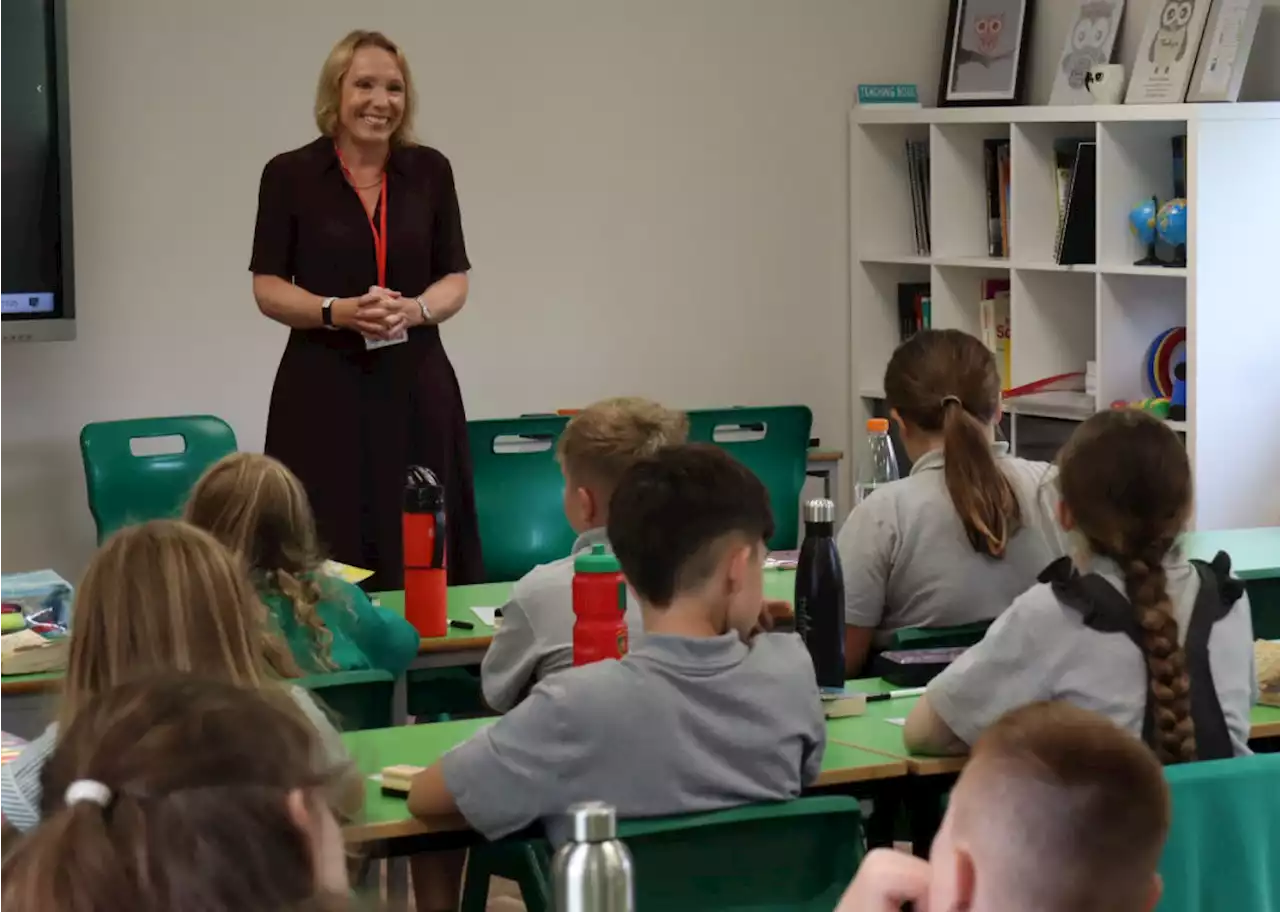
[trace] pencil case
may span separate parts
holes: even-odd
[[[898,687],[905,688],[925,686],[965,651],[966,647],[951,647],[913,650],[885,651],[872,659],[871,672]]]

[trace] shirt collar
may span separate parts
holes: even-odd
[[[911,476],[926,471],[944,468],[944,449],[940,447],[928,452],[914,463],[909,474]],[[1009,452],[1009,443],[1002,441],[996,441],[991,444],[993,456],[997,459],[1007,457]]]
[[[691,676],[703,676],[710,675],[739,664],[747,655],[749,648],[735,631],[731,631],[714,637],[693,637],[647,633],[630,651],[628,656],[646,660],[679,670]]]
[[[587,530],[577,537],[571,550],[571,556],[584,551],[589,551],[595,544],[602,544],[612,550],[607,536],[607,530],[604,526]]]
[[[311,144],[311,148],[317,168],[318,173],[326,173],[331,170],[340,173],[340,165],[333,139],[322,135]],[[402,175],[408,174],[410,169],[410,159],[407,153],[408,146],[393,146],[387,159],[387,171]]]

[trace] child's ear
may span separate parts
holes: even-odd
[[[1159,873],[1153,873],[1151,882],[1147,899],[1146,912],[1152,912],[1158,904],[1163,894],[1163,879]]]
[[[1057,507],[1057,515],[1060,527],[1067,532],[1071,532],[1075,527],[1074,516],[1064,501],[1059,500]]]
[[[904,434],[908,433],[907,425],[896,408],[890,409],[890,416],[897,426],[900,434]]]
[[[579,514],[589,528],[598,525],[600,519],[598,502],[593,492],[585,486],[580,486],[574,489],[574,496],[577,502]]]
[[[742,544],[733,546],[729,551],[727,558],[726,579],[728,591],[734,593],[741,591],[745,586],[755,560],[758,546]]]

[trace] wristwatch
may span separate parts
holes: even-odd
[[[332,306],[337,299],[336,297],[328,297],[323,300],[321,307],[322,311],[322,323],[325,328],[332,329],[336,329],[333,322],[333,317]]]
[[[423,325],[431,326],[432,318],[429,308],[428,308],[421,295],[414,298],[419,307],[423,318]]]

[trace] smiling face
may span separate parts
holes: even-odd
[[[379,47],[367,46],[355,50],[348,69],[342,80],[339,119],[340,129],[357,143],[386,144],[404,119],[407,94],[406,80],[393,54]]]

